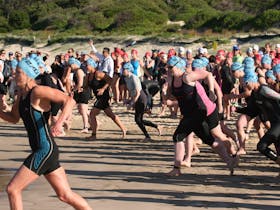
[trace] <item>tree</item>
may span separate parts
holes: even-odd
[[[8,21],[10,25],[11,26],[15,29],[22,29],[29,28],[30,26],[30,21],[28,13],[24,11],[20,10],[15,10],[10,13],[10,17],[9,17]]]

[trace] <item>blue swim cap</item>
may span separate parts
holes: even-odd
[[[33,55],[28,58],[31,59],[32,59],[37,62],[38,66],[44,68],[45,72],[49,71],[48,70],[44,62],[42,57],[35,54],[30,54]]]
[[[97,66],[97,63],[93,60],[95,59],[90,58],[88,59],[87,60],[87,65],[92,66],[94,68],[98,67]]]
[[[180,58],[177,56],[173,56],[171,57],[170,57],[168,61],[168,65],[173,67],[177,65],[180,61]]]
[[[206,57],[202,57],[199,59],[201,59],[203,63],[203,67],[207,67],[208,63],[209,65],[209,61]]]
[[[244,77],[244,82],[247,83],[257,83],[258,82],[258,78],[256,74],[251,74],[253,75],[250,75],[246,77]]]
[[[266,54],[266,55],[263,56],[261,62],[263,64],[271,64],[272,62],[272,60],[270,56]]]
[[[194,68],[199,68],[200,69],[204,67],[204,63],[203,60],[199,59],[195,59],[194,61],[193,59],[192,66]]]
[[[35,60],[31,59],[23,58],[18,64],[18,68],[19,68],[24,71],[25,74],[29,77],[33,79],[35,79],[39,74],[40,76],[40,73],[39,66]]]
[[[123,65],[123,69],[125,69],[129,71],[129,72],[133,72],[134,70],[133,65],[129,62],[128,62]]]
[[[38,56],[37,55],[36,53],[31,53],[29,56],[30,59],[33,59]]]
[[[231,66],[231,70],[234,71],[240,70],[244,71],[244,67],[241,63],[237,62],[234,62]]]
[[[14,71],[15,70],[18,64],[18,61],[15,59],[14,58],[11,62],[11,67]]]
[[[254,66],[254,59],[251,57],[246,57],[243,62],[244,66]]]
[[[275,74],[279,74],[280,72],[280,64],[278,64],[273,67],[273,71]]]
[[[81,65],[80,61],[72,57],[68,59],[70,60],[68,61],[69,65],[75,64],[76,65],[80,68]]]
[[[276,81],[276,77],[274,75],[272,70],[268,70],[265,74],[266,77],[269,78],[270,78],[274,81]]]
[[[169,66],[175,67],[173,66],[175,66],[180,69],[180,70],[184,72],[185,71],[186,61],[185,61],[179,57],[177,56],[171,56],[173,57],[169,58],[168,62],[167,62]]]

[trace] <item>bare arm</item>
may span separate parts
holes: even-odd
[[[63,124],[65,121],[70,115],[72,111],[74,106],[76,103],[72,97],[65,95],[62,91],[52,88],[45,86],[37,86],[32,92],[31,99],[31,103],[33,107],[39,110],[46,111],[50,108],[50,104],[51,102],[55,103],[59,103],[62,104],[62,111],[58,119],[55,124],[52,128],[51,131],[53,136],[57,136],[61,133]]]
[[[16,98],[15,102],[12,107],[12,110],[8,112],[4,112],[1,108],[0,113],[0,118],[2,118],[2,119],[11,123],[15,123],[14,124],[18,123],[20,119],[19,108],[19,104],[20,96],[16,96]]]

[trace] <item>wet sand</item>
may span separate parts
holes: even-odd
[[[205,145],[200,146],[201,153],[194,157],[192,167],[183,169],[183,175],[179,177],[166,177],[165,173],[172,169],[173,151],[172,134],[180,119],[171,119],[166,117],[156,118],[159,108],[155,108],[152,116],[144,116],[152,121],[164,126],[163,135],[159,137],[155,129],[148,129],[154,141],[148,142],[142,142],[143,136],[139,128],[134,124],[133,112],[128,112],[121,106],[113,106],[113,110],[117,113],[129,130],[126,140],[120,139],[121,133],[117,126],[107,117],[101,114],[97,117],[101,125],[97,135],[98,140],[89,142],[83,137],[88,136],[80,133],[81,126],[81,117],[75,113],[73,123],[73,128],[66,137],[55,139],[60,149],[60,156],[61,164],[66,170],[71,187],[77,192],[86,198],[92,207],[97,210],[146,210],[217,209],[280,209],[280,180],[277,176],[279,172],[279,167],[261,155],[256,151],[257,135],[252,133],[247,145],[248,154],[241,158],[240,166],[235,172],[235,176],[230,176],[225,164]],[[8,199],[4,189],[9,180],[29,153],[28,141],[22,123],[13,125],[0,121],[0,210],[9,209]],[[52,189],[42,176],[23,192],[24,210],[45,210],[62,209],[67,210],[72,208],[57,199]],[[234,121],[229,121],[229,125],[234,129]]]

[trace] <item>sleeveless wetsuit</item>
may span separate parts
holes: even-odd
[[[98,89],[101,89],[106,83],[106,81],[104,80],[97,80],[94,74],[92,80],[90,80],[88,86],[92,89],[94,94],[96,98],[96,100],[94,104],[94,107],[98,109],[103,110],[107,109],[110,105],[109,104],[110,96],[109,92],[109,88],[108,88],[104,91],[103,95],[97,95],[98,93]]]
[[[83,81],[83,91],[81,92],[75,91],[74,94],[74,98],[77,104],[88,104],[88,102],[90,98],[90,93],[89,89],[85,87],[85,80],[86,76],[84,76]],[[76,85],[78,83],[77,72],[76,70],[73,77],[73,81],[75,82]]]
[[[37,110],[32,107],[30,99],[32,90],[27,94],[26,98],[21,98],[19,104],[19,112],[24,124],[27,131],[30,146],[32,150],[32,154],[29,155],[23,164],[28,168],[34,172],[39,175],[43,174],[47,174],[55,170],[60,167],[59,160],[59,154],[57,146],[51,136],[50,131],[48,125],[48,119],[50,115],[50,111],[42,113],[42,112]]]
[[[202,86],[198,81],[195,86],[191,86],[183,82],[180,87],[174,87],[174,78],[172,84],[172,95],[175,96],[178,101],[178,104],[180,108],[183,118],[180,122],[173,136],[173,141],[176,142],[183,141],[192,131],[205,143],[211,146],[215,140],[211,134],[210,135],[210,130],[218,125],[218,115],[215,104],[208,98]],[[204,104],[206,109],[205,111],[201,109],[200,104]]]

